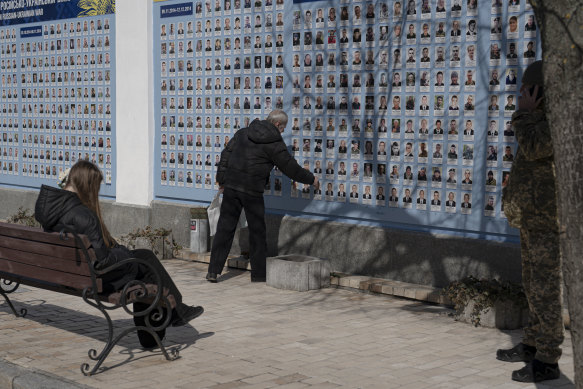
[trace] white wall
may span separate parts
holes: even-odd
[[[153,198],[153,184],[152,180],[154,127],[152,104],[152,35],[151,31],[152,9],[152,2],[141,0],[125,0],[116,2],[116,140],[117,144],[116,202],[137,205],[149,205]]]

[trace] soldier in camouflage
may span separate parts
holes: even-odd
[[[511,170],[509,183],[503,190],[504,211],[510,225],[520,229],[522,268],[522,280],[529,307],[529,323],[525,329],[522,342],[510,350],[497,350],[497,359],[510,362],[529,362],[525,367],[512,373],[512,380],[524,382],[537,382],[559,378],[560,374],[558,366],[564,334],[562,315],[562,276],[555,188],[555,172],[551,132],[545,114],[542,90],[543,81],[542,61],[537,61],[529,66],[523,74],[521,92],[517,111],[513,114],[512,123],[519,146]]]

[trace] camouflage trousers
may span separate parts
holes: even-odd
[[[523,285],[529,306],[529,324],[524,330],[523,344],[535,346],[537,350],[535,358],[546,363],[557,363],[562,353],[560,346],[564,338],[564,327],[562,317],[562,273],[559,243],[558,228],[553,228],[556,222],[550,219],[548,224],[538,222],[536,226],[523,225],[520,231],[521,242],[522,276]]]

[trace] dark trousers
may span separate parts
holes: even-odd
[[[244,209],[249,228],[250,259],[252,271],[252,275],[258,277],[265,277],[266,271],[266,255],[267,251],[265,218],[265,210],[263,196],[253,196],[246,193],[234,190],[225,187],[217,229],[213,242],[210,261],[208,271],[211,273],[221,274],[231,247],[242,208]]]
[[[178,309],[182,302],[182,296],[172,279],[162,264],[151,250],[145,249],[140,249],[131,251],[134,257],[147,261],[159,273],[161,280],[161,285],[169,290],[169,294],[174,296]],[[149,268],[143,265],[139,265],[137,279],[144,281],[147,283],[156,283],[156,276],[151,272]]]
[[[102,279],[106,282],[105,289],[109,292],[123,288],[127,282],[134,280],[140,280],[146,283],[156,284],[156,278],[150,267],[140,264],[134,263],[130,263],[106,274]],[[147,249],[131,250],[131,257],[141,259],[145,261],[153,267],[157,271],[160,276],[162,286],[169,290],[169,294],[173,295],[177,304],[177,308],[181,306],[182,300],[182,296],[169,274],[153,252]]]
[[[177,308],[181,305],[182,297],[172,279],[156,256],[151,250],[145,249],[140,249],[136,250],[132,250],[132,256],[146,261],[153,266],[156,271],[160,274],[161,284],[176,298]],[[149,267],[141,265],[135,266],[136,278],[147,283],[156,283],[156,278]],[[140,343],[143,347],[149,348],[156,347],[157,343],[153,337],[145,331],[137,331],[137,335]],[[150,323],[154,326],[158,326],[165,322],[167,310],[163,310],[164,315],[157,321],[150,317]],[[150,304],[134,302],[134,311],[139,312],[147,309]],[[134,316],[133,319],[136,326],[146,326],[145,316]],[[161,340],[165,338],[166,329],[156,332]],[[150,315],[156,312],[154,309]]]

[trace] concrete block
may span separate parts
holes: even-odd
[[[350,287],[350,278],[352,277],[343,277],[339,279],[339,281],[338,285],[342,287]]]
[[[406,287],[404,289],[404,297],[412,299],[415,299],[416,293],[416,288]]]
[[[369,279],[369,277],[359,276],[353,276],[351,277],[350,278],[349,287],[356,289],[362,289],[361,285],[363,282],[367,282]]]
[[[300,255],[283,255],[285,256],[271,257],[267,258],[266,268],[267,272],[266,277],[266,284],[272,287],[289,290],[302,291],[317,289],[330,286],[330,266],[327,260],[318,258]]]
[[[371,292],[376,293],[382,293],[382,283],[378,282],[371,284],[370,289]]]
[[[433,303],[439,303],[440,299],[440,293],[439,291],[435,291],[430,293],[429,293],[427,297],[427,301]]]
[[[528,323],[528,319],[529,313],[527,308],[521,308],[519,307],[511,301],[499,301],[494,304],[494,306],[480,312],[480,325],[484,327],[510,330],[522,328]],[[474,307],[474,301],[470,300],[462,312],[458,317],[459,320],[468,323],[472,323],[472,317],[471,317]]]
[[[401,286],[393,286],[393,295],[400,297],[405,297],[405,287]]]
[[[381,293],[389,295],[393,295],[394,293],[394,289],[392,284],[390,283],[383,283],[381,287]]]
[[[428,301],[431,291],[430,289],[418,288],[417,289],[415,292],[415,299],[418,300],[424,301]]]

